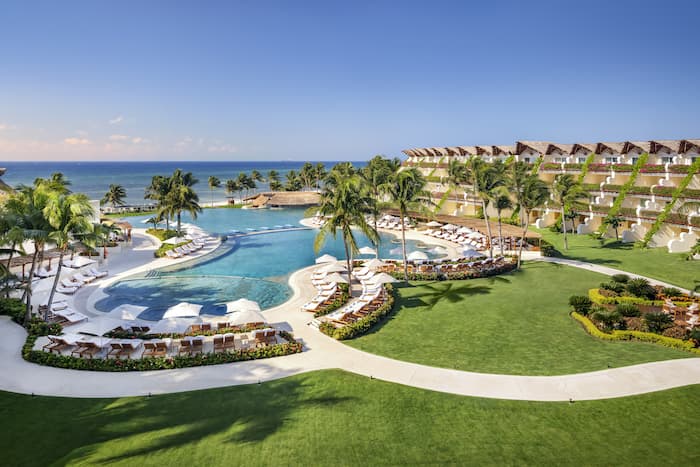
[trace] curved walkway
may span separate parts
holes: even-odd
[[[41,366],[23,361],[20,351],[26,336],[25,331],[5,317],[0,318],[0,389],[14,392],[73,397],[114,397],[169,393],[262,382],[311,371],[336,368],[390,382],[431,390],[461,395],[515,400],[556,401],[604,399],[640,394],[700,383],[700,357],[650,363],[587,373],[556,376],[520,376],[477,373],[425,366],[370,354],[347,346],[326,336],[309,326],[311,315],[299,312],[299,308],[315,291],[310,283],[311,266],[294,273],[289,280],[294,293],[289,302],[265,312],[270,322],[293,331],[306,347],[303,353],[284,357],[186,369],[117,373],[68,370]],[[546,259],[566,265],[568,260]],[[584,267],[584,263],[571,266]]]

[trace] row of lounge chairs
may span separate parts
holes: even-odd
[[[206,244],[205,242],[196,240],[192,240],[190,243],[180,246],[166,252],[166,255],[170,258],[174,259],[183,257],[192,253],[198,251],[203,248]]]
[[[310,301],[305,304],[301,307],[303,311],[316,312],[321,311],[326,306],[330,305],[342,293],[336,283],[327,280],[328,273],[321,271],[316,271],[312,276],[312,283],[317,290],[317,295]]]
[[[56,291],[63,294],[72,295],[79,289],[85,285],[90,283],[96,280],[107,276],[109,274],[105,271],[100,271],[92,267],[93,268],[86,269],[72,275],[72,276],[61,279],[57,286]]]

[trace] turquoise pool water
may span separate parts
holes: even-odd
[[[144,319],[158,320],[167,308],[181,301],[203,304],[202,314],[219,315],[225,312],[222,303],[240,298],[247,298],[259,302],[263,309],[274,307],[286,301],[292,293],[287,283],[290,274],[299,269],[313,264],[317,256],[326,253],[344,259],[344,249],[342,240],[329,238],[326,244],[318,254],[313,251],[313,243],[317,230],[282,231],[231,238],[213,254],[198,260],[162,269],[143,276],[137,276],[114,284],[106,289],[107,297],[96,303],[97,310],[108,311],[123,303],[139,304],[150,307],[140,316]],[[249,229],[272,228],[289,224],[300,227],[299,220],[304,217],[304,211],[299,209],[268,210],[215,209],[204,211],[194,223],[209,232],[222,235],[234,230],[245,232]],[[394,235],[381,234],[380,256],[384,258],[400,258],[400,244]],[[415,241],[407,241],[408,252],[419,248]],[[358,236],[359,246],[371,245],[366,238]],[[139,226],[142,218],[132,218],[131,223]],[[422,247],[430,257],[435,257],[427,248]]]

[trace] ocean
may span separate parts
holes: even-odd
[[[195,188],[199,195],[201,204],[205,205],[212,200],[212,195],[208,186],[208,177],[213,175],[218,177],[223,185],[227,179],[236,178],[241,171],[249,174],[253,170],[258,170],[265,178],[269,170],[276,170],[280,175],[283,183],[289,170],[300,170],[305,161],[275,161],[199,162],[193,161],[137,162],[28,162],[0,161],[0,167],[5,167],[8,171],[1,177],[4,182],[13,187],[19,184],[31,184],[37,176],[45,178],[56,172],[61,172],[71,181],[71,191],[85,193],[92,199],[102,199],[110,184],[120,184],[126,189],[127,197],[125,201],[129,204],[142,204],[146,202],[143,197],[145,190],[154,175],[169,175],[179,168],[186,172],[191,172],[199,181]],[[222,201],[227,198],[223,186],[213,191],[213,201]],[[258,183],[258,191],[269,189],[268,183]],[[337,162],[324,161],[327,170]],[[352,162],[357,167],[365,166],[365,162]]]

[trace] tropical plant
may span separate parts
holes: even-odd
[[[502,257],[504,253],[504,243],[502,233],[502,210],[513,209],[513,203],[506,189],[494,192],[494,196],[492,200],[494,207],[497,212],[497,217],[498,229],[500,252]]]
[[[529,221],[532,211],[544,205],[549,198],[550,193],[547,184],[536,176],[531,174],[524,180],[521,191],[516,192],[517,201],[523,212],[524,221],[523,226],[523,230],[520,241],[517,264],[518,269],[520,268],[522,259],[522,253],[529,226]]]
[[[569,298],[569,304],[573,309],[576,312],[586,316],[589,312],[593,304],[590,298],[586,296],[580,295],[574,295]]]
[[[215,176],[210,176],[208,179],[208,185],[210,190],[211,198],[211,204],[212,208],[214,205],[214,201],[213,196],[214,189],[218,188],[221,186],[221,182],[219,178]]]
[[[628,293],[637,297],[650,299],[654,299],[656,295],[656,291],[650,284],[648,280],[644,278],[635,278],[630,280],[625,284],[625,288]]]
[[[509,191],[514,196],[514,215],[519,216],[521,227],[523,223],[523,213],[520,201],[525,184],[531,174],[529,164],[523,161],[513,161],[508,166],[506,181],[506,185]]]
[[[621,325],[624,322],[620,313],[614,310],[598,309],[592,313],[592,318],[603,326],[605,330],[610,330]]]
[[[587,193],[576,179],[570,174],[557,174],[554,179],[552,186],[552,194],[555,202],[559,204],[562,223],[565,250],[568,250],[568,246],[567,229],[565,219],[565,212],[574,203],[588,197]]]
[[[694,260],[696,256],[700,256],[700,239],[698,239],[695,244],[696,245],[692,246],[688,253],[687,252],[686,259],[689,260]]]
[[[608,215],[603,219],[603,224],[609,227],[614,229],[615,233],[616,240],[619,241],[619,228],[622,224],[623,220],[621,216],[615,215]]]
[[[311,188],[313,184],[316,179],[316,172],[314,166],[309,162],[305,162],[302,167],[299,173],[300,179],[302,183],[302,189]]]
[[[146,199],[155,201],[156,203],[157,218],[165,220],[166,224],[166,230],[169,230],[170,221],[172,214],[171,210],[167,205],[167,197],[170,191],[170,180],[168,176],[156,175],[152,177],[151,182],[145,191],[144,198]]]
[[[376,245],[378,241],[378,235],[376,230],[367,223],[365,216],[371,212],[371,201],[358,176],[348,178],[344,176],[342,172],[331,170],[328,175],[327,179],[333,179],[333,189],[327,185],[322,192],[319,206],[317,210],[320,214],[326,217],[326,221],[317,234],[314,241],[314,251],[318,252],[321,248],[330,234],[335,239],[339,230],[340,232],[345,250],[348,279],[350,283],[352,279],[352,255],[357,254],[359,249],[352,228],[357,228],[360,232],[369,238]]]
[[[66,194],[58,192],[52,192],[43,210],[44,215],[51,228],[48,236],[56,245],[60,253],[58,263],[57,270],[48,300],[47,310],[50,310],[60,278],[64,255],[75,235],[84,234],[92,230],[91,220],[94,213],[88,197],[84,194]]]
[[[250,176],[251,181],[253,182],[252,184],[255,194],[257,186],[257,182],[264,183],[265,179],[262,175],[258,170],[252,170]]]
[[[657,333],[662,333],[666,329],[670,328],[673,324],[673,317],[662,312],[651,312],[644,315],[643,320],[647,328],[650,332]]]
[[[405,219],[411,210],[426,212],[428,207],[433,204],[429,199],[429,193],[425,190],[426,180],[416,168],[409,168],[407,169],[395,172],[387,184],[386,191],[391,201],[399,211],[401,227],[402,241],[402,253],[404,273],[404,280],[408,281],[408,270],[406,246],[405,231]]]
[[[184,173],[178,168],[170,179],[170,190],[166,198],[166,203],[169,209],[176,217],[178,235],[181,235],[181,215],[184,210],[191,215],[193,219],[197,219],[197,216],[202,210],[199,204],[199,198],[193,187],[198,181],[190,172]]]
[[[476,166],[474,170],[476,171],[474,175],[475,187],[478,196],[481,200],[483,213],[487,231],[489,247],[489,257],[493,259],[493,238],[488,211],[489,204],[501,187],[505,184],[505,180],[502,162],[497,161],[492,164],[483,163]]]
[[[301,191],[303,187],[303,183],[298,173],[294,170],[290,170],[286,176],[286,183],[284,187],[286,191]]]
[[[239,199],[240,197],[241,185],[237,179],[228,179],[225,183],[225,190],[227,194],[231,195],[234,193],[239,193]]]
[[[381,155],[377,155],[369,161],[367,165],[358,172],[363,182],[364,186],[370,194],[372,202],[371,207],[371,213],[373,220],[373,226],[375,230],[377,229],[378,217],[380,213],[381,196],[385,193],[387,186],[393,175],[400,167],[400,161],[397,159],[386,159]],[[379,244],[375,244],[377,258],[379,253]]]
[[[315,165],[314,169],[315,173],[315,187],[317,190],[320,189],[320,182],[325,178],[326,174],[325,166],[323,163],[319,162]]]
[[[100,204],[111,204],[114,209],[117,206],[121,206],[125,205],[124,199],[126,196],[126,192],[125,188],[121,185],[117,184],[110,184],[107,192],[102,199]]]
[[[275,170],[270,170],[268,173],[268,177],[267,177],[269,184],[270,190],[273,191],[281,191],[283,187],[280,181],[280,177],[278,172]]]

